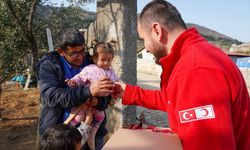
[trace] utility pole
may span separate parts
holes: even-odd
[[[48,28],[46,28],[47,39],[48,43],[49,51],[50,52],[54,50],[53,47],[53,43],[51,34],[51,30]]]

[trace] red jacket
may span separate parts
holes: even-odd
[[[236,149],[241,150],[250,150],[250,103],[249,96],[245,82],[239,70],[232,60],[220,49],[210,44],[193,28],[187,30],[178,37],[173,46],[170,54],[160,60],[163,70],[161,77],[161,90],[145,90],[137,86],[127,85],[125,91],[123,98],[122,103],[126,105],[139,105],[150,109],[161,110],[169,113],[170,127],[176,133],[177,133],[182,142],[184,150],[232,150]]]

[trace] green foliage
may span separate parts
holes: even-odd
[[[61,7],[45,6],[43,2],[39,1],[38,7],[35,14],[33,22],[33,33],[34,33],[38,49],[38,57],[41,58],[48,49],[47,43],[46,28],[49,27],[52,33],[53,42],[55,42],[58,32],[66,28],[74,27],[75,28],[87,28],[90,23],[95,19],[95,14],[87,12],[83,10],[79,7],[74,7],[73,5],[69,7]],[[25,58],[26,54],[31,52],[30,44],[25,37],[20,27],[16,25],[14,20],[8,9],[3,1],[0,1],[0,59],[0,84],[7,78],[17,73],[21,73],[28,68],[27,61],[23,58]],[[13,1],[18,16],[23,25],[26,26],[28,22],[28,17],[31,4],[31,1]]]
[[[81,6],[87,3],[92,3],[96,1],[94,0],[66,0],[73,5]]]
[[[13,19],[4,3],[1,0],[0,5],[0,21],[1,19],[0,28],[0,39],[1,37],[0,44],[0,75],[1,73],[0,79],[0,83],[3,82],[4,78],[9,76],[14,72],[22,72],[24,68],[28,67],[23,63],[22,57],[23,57],[25,53],[29,52],[28,45],[29,45],[25,38],[21,33],[20,28],[14,23]],[[19,19],[25,22],[27,19],[23,16],[28,14],[24,10],[28,8],[28,4],[21,1],[18,1],[16,4],[17,8],[22,8],[18,14],[22,17]]]
[[[38,40],[38,47],[42,49],[48,49],[47,46],[46,28],[50,28],[52,35],[54,46],[56,46],[56,41],[58,33],[62,30],[68,28],[79,28],[77,29],[87,28],[91,22],[95,21],[95,14],[93,13],[87,12],[81,8],[72,6],[66,7],[56,7],[45,5],[47,6],[41,6],[39,7],[34,21],[36,23],[34,24],[39,24],[39,26],[36,26],[35,31],[36,34],[40,40]]]
[[[228,39],[219,37],[210,36],[202,35],[202,36],[210,42],[213,43],[222,48],[225,50],[229,50],[229,49],[233,43],[234,44],[239,45],[243,43],[237,40]]]

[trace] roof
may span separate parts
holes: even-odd
[[[242,57],[250,57],[250,55],[248,54],[239,53],[235,52],[227,52],[228,57],[229,56]]]

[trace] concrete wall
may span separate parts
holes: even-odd
[[[155,75],[160,76],[162,71],[162,67],[160,65],[156,65],[154,62],[146,61],[142,59],[137,59],[137,65],[138,63],[137,68],[137,70],[140,72],[147,73]]]
[[[239,45],[233,44],[230,49],[230,52],[239,52],[248,53],[249,55],[250,49],[250,42],[248,43],[244,43]]]
[[[162,67],[160,65],[156,65],[155,63],[153,54],[146,52],[145,48],[144,50],[141,51],[140,54],[142,58],[137,58],[137,70],[141,72],[149,73],[155,75],[160,76],[162,71]]]

